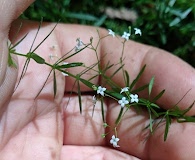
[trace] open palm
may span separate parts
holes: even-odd
[[[53,97],[53,73],[51,75],[39,96],[35,99],[43,85],[51,69],[46,66],[37,64],[31,59],[26,73],[16,90],[10,98],[12,92],[15,84],[17,85],[26,59],[18,57],[18,75],[16,69],[6,67],[2,55],[1,57],[1,74],[6,77],[1,85],[0,92],[1,97],[0,130],[0,159],[4,160],[21,159],[69,159],[137,159],[133,156],[143,159],[192,159],[195,157],[193,136],[195,133],[195,125],[191,123],[179,124],[173,122],[166,142],[163,141],[164,126],[161,126],[153,135],[148,138],[148,131],[142,129],[148,125],[148,115],[144,112],[139,115],[133,110],[128,111],[118,130],[118,136],[120,139],[120,148],[114,150],[109,143],[113,131],[103,140],[100,135],[105,132],[109,132],[109,129],[104,130],[102,125],[101,110],[101,105],[98,101],[92,118],[93,107],[92,96],[86,94],[82,96],[83,112],[81,116],[79,109],[79,103],[76,95],[69,96],[65,93],[71,90],[75,80],[68,77],[65,78],[60,72],[56,72],[56,77],[58,87],[56,97]],[[147,63],[147,69],[138,85],[146,84],[152,76],[156,75],[156,82],[154,95],[163,89],[167,89],[165,96],[159,102],[164,108],[169,108],[179,100],[187,90],[192,89],[180,104],[184,108],[188,107],[195,97],[195,70],[177,58],[161,50],[129,41],[126,46],[125,51],[125,61],[126,67],[133,79],[137,74],[143,65]],[[55,63],[58,57],[62,56],[76,45],[76,38],[81,38],[83,42],[89,42],[90,37],[94,37],[94,43],[97,43],[98,38],[97,33],[95,28],[86,26],[68,25],[59,24],[54,31],[49,37],[35,52],[44,58],[48,63]],[[38,23],[29,21],[23,21],[23,27],[15,40],[14,35],[22,21],[15,21],[12,25],[9,36],[13,44],[27,33],[27,37],[16,47],[16,51],[20,53],[28,53],[33,42],[38,27]],[[103,57],[101,63],[105,65],[112,55],[113,64],[117,62],[120,56],[121,50],[120,46],[115,48],[119,43],[118,39],[109,37],[102,41],[98,52],[99,56],[105,53],[109,54],[105,57]],[[113,125],[120,109],[119,105],[115,102],[109,100],[105,100],[106,120],[108,124]],[[87,66],[96,63],[96,56],[92,51],[87,49],[67,61],[70,62],[84,62]],[[37,38],[34,44],[34,47],[39,44],[52,29],[55,24],[44,23],[41,28]],[[123,87],[122,77],[119,73],[113,80]],[[76,68],[68,71],[77,74],[80,70]],[[6,48],[7,39],[6,38],[2,40],[4,45],[0,48]],[[105,35],[108,33],[104,30],[100,28],[100,34]],[[82,86],[82,91],[89,91],[87,87]],[[194,115],[195,110],[193,108],[189,114]],[[93,83],[99,84],[98,77]],[[113,68],[107,75],[111,74],[115,68]],[[19,75],[16,83],[15,77]],[[6,31],[2,28],[1,32]]]

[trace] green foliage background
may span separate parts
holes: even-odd
[[[34,4],[33,4],[25,11],[21,17],[27,19],[36,20],[40,21],[43,16],[44,21],[55,22],[60,21],[66,23],[86,24],[88,25],[99,26],[111,29],[121,35],[124,31],[128,31],[128,26],[136,27],[141,29],[143,34],[142,37],[137,37],[135,40],[143,43],[159,47],[168,51],[180,57],[190,64],[195,68],[195,0],[126,0],[117,0],[107,1],[109,0],[101,1],[95,0],[91,1],[87,0],[83,0],[79,1],[75,0],[36,0]],[[115,10],[119,10],[122,8],[126,8],[127,10],[135,12],[138,16],[137,21],[132,22],[118,18],[113,19],[106,15],[105,10],[108,6]]]

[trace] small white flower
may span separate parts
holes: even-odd
[[[120,139],[116,137],[114,136],[116,135],[113,135],[110,141],[110,142],[113,146],[114,147],[121,147],[117,144]]]
[[[115,36],[115,32],[114,32],[110,29],[108,29],[109,33],[108,34],[113,36],[114,38]]]
[[[77,38],[76,42],[77,40],[77,45],[75,46],[75,50],[76,52],[79,51],[84,44],[81,40],[82,39],[78,38]]]
[[[122,87],[120,94],[124,92],[128,92],[129,87],[124,87],[123,89]]]
[[[136,94],[132,95],[134,94],[130,94],[131,99],[131,103],[135,102],[138,103],[139,99],[138,100],[138,95]]]
[[[127,39],[125,40],[129,40],[130,34],[131,33],[124,32],[122,36],[122,38]]]
[[[117,102],[122,106],[120,107],[123,107],[130,102],[125,98],[127,97],[123,97],[122,99]]]
[[[97,94],[102,94],[100,95],[104,96],[104,91],[106,91],[106,88],[99,86],[97,90]]]
[[[139,34],[141,37],[142,34],[141,30],[137,28],[134,28],[135,32],[135,35]]]

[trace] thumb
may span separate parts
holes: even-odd
[[[12,95],[16,80],[17,76],[17,69],[12,66],[8,66],[8,43],[9,31],[12,21],[16,19],[33,1],[34,0],[10,0],[8,1],[4,0],[0,0],[0,13],[4,13],[0,15],[0,63],[0,116],[3,111],[6,104],[11,96]]]

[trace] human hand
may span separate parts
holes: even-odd
[[[121,147],[116,150],[111,148],[109,142],[111,135],[109,135],[103,140],[100,135],[105,132],[102,126],[102,122],[100,110],[100,103],[96,103],[96,109],[92,118],[92,95],[82,95],[83,112],[80,116],[78,97],[73,95],[70,100],[64,93],[71,90],[74,80],[68,77],[65,79],[61,73],[57,73],[57,81],[58,91],[55,99],[53,99],[53,83],[51,77],[37,99],[33,100],[43,85],[51,69],[43,65],[39,65],[31,60],[26,74],[9,101],[9,96],[14,87],[14,76],[15,70],[13,68],[9,78],[4,80],[5,90],[0,89],[0,95],[4,96],[4,103],[0,104],[1,110],[1,119],[0,134],[1,138],[0,153],[0,159],[6,160],[17,159],[104,159],[133,159],[133,156],[143,159],[193,159],[194,155],[193,145],[194,143],[192,139],[195,131],[195,126],[191,123],[178,124],[173,122],[166,142],[163,141],[164,126],[160,127],[153,135],[146,140],[147,134],[143,129],[149,123],[147,114],[138,115],[132,110],[126,114],[118,132]],[[139,85],[147,83],[154,74],[156,81],[154,96],[163,89],[167,89],[165,94],[159,103],[166,108],[170,107],[176,103],[189,89],[192,89],[183,100],[180,104],[183,108],[188,107],[190,103],[194,100],[195,90],[195,70],[177,58],[164,51],[151,47],[128,41],[125,50],[125,64],[133,80],[143,65],[147,64],[146,70],[139,84]],[[50,54],[60,57],[75,46],[76,39],[79,37],[85,42],[89,41],[90,37],[94,37],[94,43],[97,43],[97,33],[95,28],[83,26],[59,24],[55,30],[49,37],[35,52],[52,64],[55,59],[50,59]],[[16,47],[17,52],[22,53],[27,53],[33,41],[38,25],[36,22],[24,21],[22,29],[17,38],[20,38],[28,32],[28,35],[21,44]],[[102,66],[112,56],[113,63],[117,62],[120,56],[121,47],[113,48],[118,45],[118,40],[109,37],[102,41],[99,50],[99,55],[109,53],[106,57],[102,59]],[[104,106],[106,110],[106,119],[108,124],[113,125],[120,108],[116,102],[106,100]],[[86,50],[68,60],[71,62],[84,62],[87,66],[96,63],[96,56],[90,50]],[[35,42],[35,47],[52,29],[54,24],[44,23]],[[13,44],[13,38],[21,21],[12,22],[12,28],[9,36]],[[26,58],[18,57],[18,78],[20,75]],[[3,26],[1,30],[1,35],[7,29],[13,18],[12,17],[7,25]],[[114,80],[121,85],[121,75],[117,75]],[[6,45],[7,39],[2,39],[5,43],[2,50],[7,51]],[[72,69],[68,72],[78,73],[80,69]],[[106,30],[100,29],[101,35],[107,35]],[[99,84],[98,77],[93,83]],[[189,114],[194,115],[193,107]],[[1,75],[4,75],[5,70],[1,70]],[[16,10],[21,11],[19,7],[15,6]],[[3,56],[0,61],[6,62]],[[88,88],[82,87],[83,92]],[[6,51],[1,55],[7,55]],[[0,63],[5,67],[6,63]],[[111,74],[114,68],[107,74]],[[11,88],[7,91],[8,86]],[[22,1],[17,3],[23,3]]]

